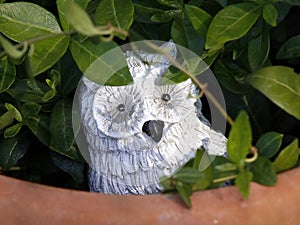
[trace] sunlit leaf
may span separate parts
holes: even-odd
[[[273,66],[269,67],[266,67],[252,73],[247,79],[248,83],[252,85],[266,96],[272,101],[284,110],[298,119],[300,119],[300,77],[294,72],[292,68],[287,67],[283,66]]]
[[[96,10],[95,15],[95,20],[97,25],[106,25],[109,23],[121,30],[129,30],[130,27],[133,21],[134,10],[134,6],[131,0],[102,0]],[[123,34],[117,33],[115,35],[122,39],[124,39],[127,37]]]
[[[261,6],[255,3],[251,2],[242,3],[230,5],[219,11],[212,21],[208,29],[205,46],[206,49],[210,49],[214,48],[215,49],[222,48],[224,44],[228,41],[234,40],[239,38],[246,34],[254,24],[259,16],[259,10]]]
[[[293,142],[281,151],[275,160],[273,164],[276,171],[276,172],[280,172],[293,168],[297,163],[299,156],[299,150],[298,143],[298,139],[295,139]]]
[[[198,7],[190,5],[185,5],[185,12],[194,28],[200,35],[204,37],[205,36],[209,25],[212,19],[212,17],[206,12],[202,9]]]
[[[250,187],[250,183],[253,177],[253,175],[250,171],[244,170],[240,172],[235,180],[235,185],[238,187],[241,194],[244,198],[247,198],[249,195]]]
[[[38,5],[27,2],[16,2],[12,3],[4,3],[0,5],[0,19],[2,23],[1,28],[1,32],[14,41],[20,42],[31,39],[43,36],[48,38],[43,40],[35,41],[31,48],[32,53],[28,55],[28,65],[30,66],[29,70],[32,75],[37,75],[49,68],[64,54],[68,47],[69,37],[60,35],[56,37],[53,37],[61,32],[61,30],[54,15]]]
[[[227,152],[231,161],[235,162],[237,166],[241,169],[245,168],[244,167],[245,159],[250,149],[252,138],[252,133],[248,115],[245,111],[241,111],[235,120],[235,121],[230,131],[228,140],[227,145]]]

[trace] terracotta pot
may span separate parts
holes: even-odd
[[[252,182],[250,197],[246,200],[242,198],[235,187],[228,187],[194,193],[192,197],[193,209],[187,209],[176,195],[127,196],[107,195],[56,188],[27,182],[3,176],[0,176],[0,220],[2,225],[18,224],[29,225],[40,224],[104,224],[129,224],[133,225],[138,224],[190,224],[204,225],[207,224],[255,224],[257,225],[276,224],[280,225],[289,224],[293,225],[300,224],[300,189],[299,185],[300,177],[300,167],[279,175],[278,180],[278,184],[274,187],[265,187]]]

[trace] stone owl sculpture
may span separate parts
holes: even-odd
[[[80,111],[81,122],[88,146],[88,151],[90,159],[89,180],[90,191],[97,192],[119,194],[149,194],[158,193],[163,189],[159,182],[161,178],[170,176],[195,155],[196,150],[203,146],[211,155],[223,155],[226,151],[226,144],[227,140],[223,135],[210,128],[209,123],[203,116],[201,112],[201,101],[194,96],[198,95],[198,90],[190,79],[177,84],[161,85],[159,80],[171,64],[164,55],[139,51],[128,51],[124,53],[131,74],[134,80],[132,84],[124,86],[102,86],[84,77],[79,88],[80,92],[78,100]],[[159,47],[166,49],[171,57],[175,58],[177,53],[175,44],[170,41]]]

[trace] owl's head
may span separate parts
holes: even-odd
[[[194,155],[196,150],[208,142],[211,131],[208,125],[199,120],[201,109],[201,101],[197,99],[198,91],[194,84],[188,79],[180,83],[170,83],[165,85],[161,83],[162,76],[172,63],[162,54],[139,51],[127,51],[125,54],[127,63],[134,82],[125,86],[107,86],[99,85],[84,77],[80,89],[79,101],[81,118],[84,132],[86,136],[91,168],[89,176],[91,190],[100,192],[125,194],[130,193],[138,194],[155,193],[161,189],[159,182],[160,178],[170,176]],[[171,57],[176,58],[177,51],[174,42],[169,42],[159,47],[166,51]]]

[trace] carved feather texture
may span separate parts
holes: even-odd
[[[84,77],[80,90],[79,102],[81,118],[84,131],[88,144],[88,149],[91,160],[90,164],[89,179],[90,190],[96,192],[120,194],[151,194],[160,192],[162,188],[159,183],[160,179],[171,175],[195,155],[196,150],[202,146],[207,149],[209,154],[222,155],[226,152],[226,139],[222,134],[210,129],[208,122],[201,113],[201,100],[191,97],[197,93],[197,89],[189,79],[178,84],[170,85],[160,85],[158,81],[171,64],[163,55],[151,53],[127,51],[125,54],[130,71],[134,79],[134,83],[126,86],[102,86],[94,83]],[[161,121],[157,124],[163,124],[161,138],[157,142],[143,130],[145,124],[150,121]],[[160,47],[167,49],[172,57],[176,58],[176,46],[172,41]]]

